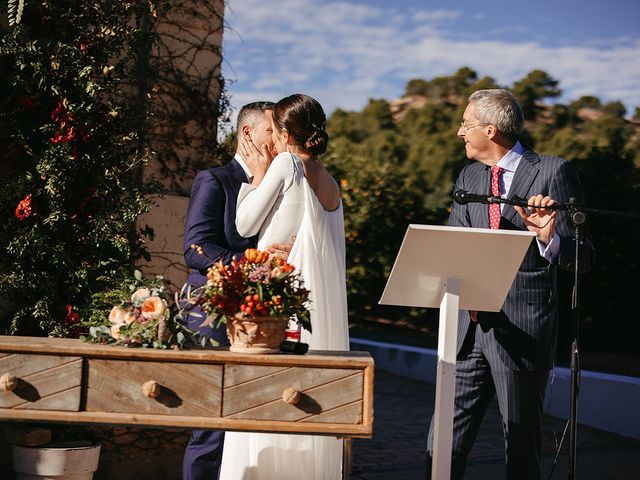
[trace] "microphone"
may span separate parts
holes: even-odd
[[[480,194],[470,193],[464,190],[458,190],[454,193],[453,198],[455,202],[461,205],[464,205],[468,203],[477,203],[486,204],[490,203],[489,198],[493,196],[489,195],[484,195]]]
[[[488,204],[501,203],[520,206],[524,208],[539,208],[528,204],[527,200],[517,196],[513,196],[510,198],[506,198],[497,196],[472,193],[470,193],[464,190],[457,190],[453,196],[454,201],[459,204],[462,205],[469,203],[475,203]],[[557,203],[543,208],[547,209],[564,210],[578,206],[573,204],[559,204]]]

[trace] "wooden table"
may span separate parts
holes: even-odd
[[[78,340],[30,337],[0,336],[0,420],[36,421],[117,425],[321,434],[336,436],[371,438],[372,434],[373,408],[373,360],[367,352],[336,352],[312,351],[303,356],[279,354],[259,355],[238,354],[223,350],[162,350],[117,347],[85,343]]]
[[[254,355],[233,353],[224,349],[204,350],[162,350],[117,347],[85,343],[78,340],[9,336],[0,336],[0,420],[85,424],[100,424],[157,427],[172,427],[328,435],[346,437],[342,478],[348,478],[351,467],[351,437],[372,438],[374,361],[367,352],[312,351],[303,356],[282,354]]]

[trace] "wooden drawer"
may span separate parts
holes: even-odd
[[[0,353],[0,375],[9,374],[17,379],[17,384],[14,390],[0,392],[0,408],[72,411],[79,411],[80,407],[82,371],[82,358],[77,356],[40,355],[34,354],[5,353]]]
[[[362,369],[319,368],[297,367],[235,365],[226,365],[224,375],[223,404],[223,417],[233,419],[241,419],[325,423],[360,424],[363,419],[363,393],[364,373]],[[301,393],[300,400],[295,404],[286,403],[282,397],[284,390],[290,386]]]
[[[86,412],[104,412],[176,415],[203,417],[219,417],[221,404],[222,365],[116,360],[90,359],[88,363],[88,385],[86,395]],[[159,395],[154,398],[147,397],[143,391],[143,384],[152,380],[160,386]]]

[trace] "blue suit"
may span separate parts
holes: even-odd
[[[567,211],[558,211],[555,229],[560,238],[560,250],[556,265],[552,265],[540,255],[537,242],[533,241],[525,255],[500,312],[478,312],[478,322],[471,322],[468,312],[462,311],[459,320],[452,464],[452,478],[462,478],[468,454],[477,434],[488,403],[496,393],[503,420],[507,461],[507,479],[540,479],[541,423],[543,399],[547,378],[555,356],[558,326],[557,266],[571,271],[575,263],[574,229]],[[576,170],[572,164],[558,157],[542,156],[528,149],[524,154],[517,168],[508,195],[527,199],[536,194],[547,195],[561,203],[568,203],[571,196],[583,203],[583,192]],[[454,188],[482,194],[490,192],[491,168],[476,161],[463,168]],[[449,220],[451,226],[489,228],[488,205],[472,203],[463,205],[453,204]],[[505,205],[501,214],[500,229],[527,230],[522,219],[511,205]],[[581,271],[590,270],[594,257],[594,249],[588,232],[582,247]],[[429,436],[429,451],[431,455],[433,427]]]
[[[193,289],[206,284],[206,274],[213,261],[221,260],[225,263],[229,263],[233,257],[241,258],[245,249],[256,246],[256,237],[245,239],[238,234],[235,224],[237,196],[242,183],[247,181],[246,173],[235,159],[224,166],[210,169],[199,172],[194,179],[186,218],[183,249],[186,263],[191,270],[187,282]],[[183,480],[214,479],[218,477],[222,455],[224,431],[193,431],[183,459]],[[188,322],[191,329],[216,340],[220,345],[228,345],[225,325],[199,327],[205,317],[189,316]],[[201,246],[205,255],[198,254],[196,250],[191,248],[192,243]]]

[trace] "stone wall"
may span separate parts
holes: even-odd
[[[162,275],[171,291],[179,291],[186,280],[188,273],[188,268],[184,265],[183,252],[183,235],[184,225],[189,198],[184,196],[174,195],[168,195],[163,197],[154,197],[154,205],[150,211],[139,218],[137,224],[139,228],[151,227],[154,231],[154,238],[146,240],[146,246],[151,258],[151,262],[144,262],[139,265],[142,272],[145,276]]]
[[[100,442],[101,446],[100,464],[93,480],[110,480],[114,479],[123,480],[160,480],[182,479],[182,462],[183,454],[191,433],[189,430],[164,429],[148,429],[121,427],[87,427],[93,438]]]
[[[138,220],[138,229],[150,226],[154,231],[154,238],[146,241],[151,258],[149,262],[142,261],[139,266],[145,275],[163,275],[178,291],[185,281],[188,271],[184,265],[182,247],[184,221],[192,180],[198,170],[213,166],[217,144],[217,128],[220,112],[222,44],[224,4],[222,0],[207,2],[182,0],[173,2],[167,11],[159,13],[156,31],[160,41],[151,53],[150,64],[154,76],[149,79],[151,89],[152,113],[144,137],[144,145],[151,153],[151,160],[143,172],[144,179],[153,177],[163,185],[168,193],[162,197],[155,197],[153,210]]]

